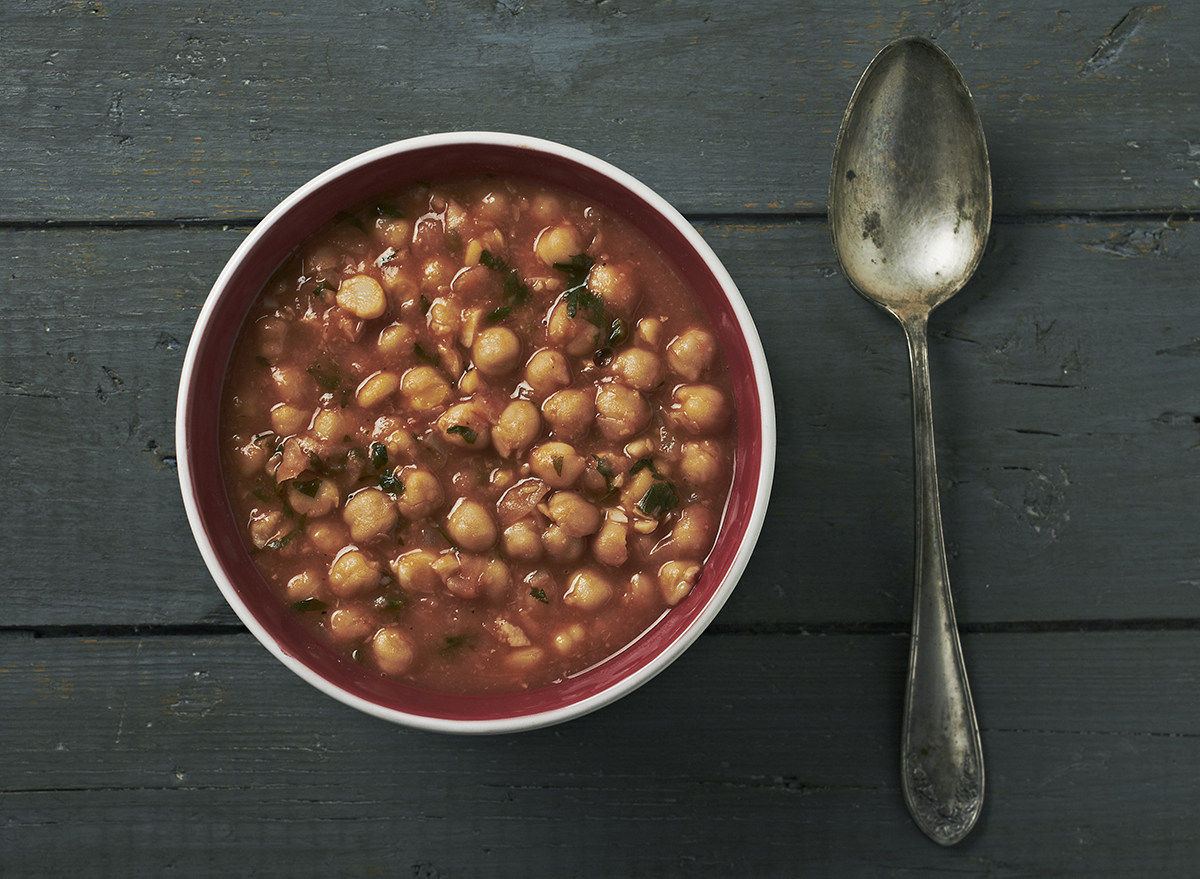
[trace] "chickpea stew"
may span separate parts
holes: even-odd
[[[551,685],[605,662],[688,596],[714,543],[728,497],[736,444],[734,397],[712,326],[685,286],[642,234],[618,216],[567,191],[520,179],[481,177],[424,184],[385,194],[331,220],[284,261],[258,298],[242,329],[226,376],[221,431],[227,490],[255,565],[278,596],[321,638],[376,672],[433,691],[464,694],[513,692]]]

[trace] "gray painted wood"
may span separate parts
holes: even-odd
[[[1200,407],[1195,375],[1200,302],[1179,280],[1200,277],[1195,224],[998,224],[978,277],[934,317],[931,359],[947,533],[961,621],[1200,618],[1200,481],[1196,476]],[[185,345],[208,286],[242,236],[238,229],[73,229],[4,231],[0,307],[6,342],[0,350],[0,418],[7,450],[0,466],[0,566],[8,576],[7,625],[232,623],[186,531],[173,464],[173,402]],[[852,292],[837,270],[823,223],[701,226],[737,281],[760,328],[777,391],[780,466],[764,535],[743,584],[720,619],[735,626],[906,622],[909,612],[912,525],[910,417],[906,352],[899,326]],[[64,449],[63,424],[74,434]]]
[[[584,876],[807,876],[950,875],[1106,877],[1191,875],[1199,832],[1193,809],[1176,809],[1200,782],[1200,746],[1193,707],[1200,696],[1200,635],[1188,633],[973,635],[965,639],[988,759],[989,798],[979,827],[960,847],[942,850],[915,831],[903,810],[896,775],[903,637],[709,636],[648,686],[603,711],[564,726],[515,736],[462,739],[395,728],[336,704],[290,674],[250,638],[0,639],[0,699],[20,709],[21,722],[1,725],[0,845],[10,875],[61,875],[79,861],[62,839],[83,843],[92,875],[204,876],[233,867],[235,873],[523,877],[531,871]]]
[[[414,2],[125,4],[108,0],[10,0],[0,17],[0,645],[0,875],[209,876],[216,874],[694,876],[1193,876],[1200,849],[1197,827],[1200,629],[1200,309],[1196,215],[1200,174],[1200,6],[1190,3],[861,2]],[[414,134],[471,127],[527,132],[593,151],[644,180],[691,216],[737,280],[760,329],[776,386],[780,468],[762,540],[738,589],[710,632],[667,672],[627,699],[567,726],[516,736],[463,740],[395,728],[332,702],[289,673],[241,628],[204,569],[187,529],[174,468],[173,409],[182,355],[208,287],[252,223],[311,175],[361,150]],[[980,824],[961,846],[943,851],[918,833],[901,804],[896,767],[911,573],[911,476],[906,352],[898,326],[850,291],[833,260],[822,208],[836,127],[861,69],[885,42],[907,32],[933,36],[960,65],[981,109],[991,152],[998,221],[978,277],[932,319],[931,364],[950,568],[987,758],[988,797]]]
[[[11,0],[0,14],[0,94],[7,111],[0,135],[0,217],[26,220],[228,218],[259,216],[309,177],[356,152],[416,134],[460,129],[493,129],[547,137],[596,153],[649,183],[685,211],[730,213],[822,212],[836,127],[861,69],[886,41],[911,32],[935,37],[957,61],[977,98],[991,148],[999,213],[1194,209],[1198,203],[1200,64],[1193,49],[1200,13],[1195,4],[1132,5],[1131,0],[1096,0],[1075,8],[1023,2],[852,3],[566,2],[326,3],[206,2],[176,6],[46,0]]]

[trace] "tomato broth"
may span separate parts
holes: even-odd
[[[551,685],[598,665],[636,639],[691,593],[716,538],[730,488],[736,436],[732,387],[714,331],[704,312],[651,242],[619,216],[570,192],[521,179],[481,177],[419,184],[382,195],[333,218],[291,254],[267,283],[243,326],[226,376],[221,431],[227,490],[248,550],[270,588],[323,640],[380,674],[444,693],[501,693]]]

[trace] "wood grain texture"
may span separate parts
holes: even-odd
[[[998,213],[1194,210],[1200,198],[1200,132],[1195,123],[1200,95],[1200,61],[1193,49],[1200,18],[1196,4],[1131,5],[1131,0],[1097,0],[1076,11],[1025,2],[856,2],[712,4],[701,0],[670,2],[355,2],[337,3],[204,2],[173,7],[101,0],[11,0],[0,13],[0,94],[9,114],[0,130],[0,218],[26,221],[256,217],[317,172],[362,150],[413,135],[446,130],[493,129],[547,137],[600,155],[647,182],[685,212],[823,213],[833,138],[861,69],[888,40],[911,33],[933,36],[959,64],[978,101],[991,150]]]
[[[342,707],[292,676],[246,634],[221,638],[75,639],[0,638],[0,700],[19,711],[20,722],[0,725],[0,843],[7,875],[62,875],[79,855],[55,843],[66,837],[86,845],[91,876],[205,876],[236,863],[240,875],[331,872],[336,875],[527,876],[530,870],[577,876],[830,876],[926,875],[1106,877],[1191,875],[1198,834],[1194,813],[1170,808],[1200,781],[1200,745],[1193,706],[1200,695],[1200,634],[970,635],[966,640],[987,757],[989,799],[976,832],[953,850],[939,848],[915,831],[904,810],[896,770],[904,637],[705,636],[685,657],[641,690],[597,714],[551,729],[509,737],[459,738],[395,728]]]
[[[1200,301],[1176,279],[1200,276],[1195,224],[999,224],[977,278],[933,317],[931,363],[947,537],[960,621],[968,624],[1018,620],[1200,619],[1200,476],[1200,405],[1195,378]],[[0,317],[7,342],[0,350],[0,426],[6,449],[0,468],[0,555],[8,625],[117,624],[163,625],[234,622],[195,551],[181,507],[173,457],[173,407],[184,348],[209,283],[243,235],[239,230],[191,229],[6,230],[3,235]],[[739,284],[759,328],[776,388],[780,464],[764,534],[742,584],[720,620],[741,627],[865,622],[904,625],[910,608],[912,519],[909,378],[903,337],[895,322],[856,295],[838,273],[823,223],[700,226]]]

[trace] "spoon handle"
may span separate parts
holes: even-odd
[[[983,801],[984,771],[980,738],[959,641],[948,578],[939,501],[928,364],[927,335],[928,313],[901,319],[908,342],[912,370],[916,507],[915,581],[909,672],[905,702],[902,753],[902,781],[906,804],[919,827],[938,844],[951,845],[963,839],[976,823]]]

